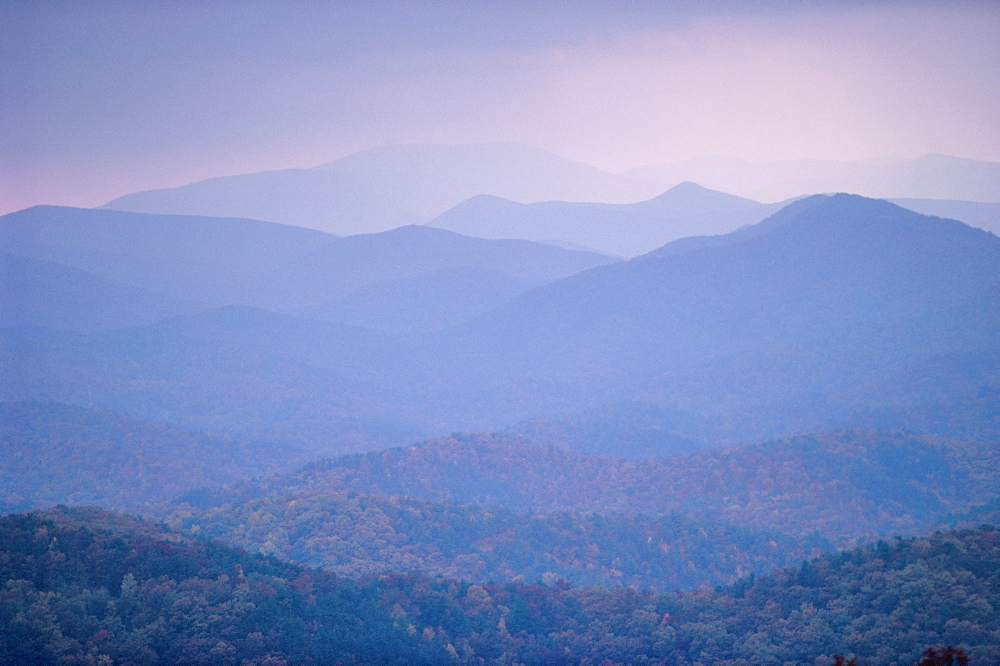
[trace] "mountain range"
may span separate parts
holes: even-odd
[[[716,238],[712,245],[659,257],[656,252],[629,262],[602,267],[536,289],[473,321],[447,332],[449,356],[438,361],[440,368],[454,362],[470,379],[462,385],[465,397],[502,388],[508,406],[521,396],[521,415],[631,399],[716,419],[719,427],[771,437],[770,424],[816,425],[819,414],[830,425],[865,407],[934,402],[996,381],[1000,241],[991,234],[955,222],[921,216],[885,202],[846,195],[812,197],[793,203],[754,228]],[[934,381],[912,381],[932,374]]]
[[[340,235],[379,232],[410,224],[422,224],[474,195],[487,194],[524,202],[552,200],[630,202],[656,195],[659,186],[622,177],[511,142],[452,146],[420,145],[386,146],[362,151],[321,166],[216,178],[176,188],[133,193],[108,202],[105,208],[138,212],[243,217],[267,220],[317,229]]]
[[[806,160],[753,162],[727,157],[706,157],[671,163],[641,167],[627,171],[623,176],[656,184],[664,189],[685,181],[694,181],[706,187],[764,201],[778,201],[815,193],[850,192],[871,197],[932,199],[1000,203],[1000,163],[931,154],[915,159],[890,159],[855,161]]]
[[[312,230],[262,221],[192,216],[175,216],[42,206],[0,217],[0,246],[5,282],[3,315],[9,326],[21,323],[88,331],[151,323],[173,315],[190,314],[215,307],[239,304],[293,313],[302,312],[319,319],[401,330],[441,327],[471,317],[528,288],[616,260],[610,257],[524,241],[489,241],[424,227],[411,226],[376,234],[340,238]],[[400,307],[410,307],[411,317],[400,319],[385,311],[386,298],[396,290]],[[437,302],[440,320],[422,315],[422,306]]]
[[[223,179],[137,200],[194,206],[197,215],[39,207],[0,217],[0,514],[0,522],[0,662],[367,663],[909,663],[998,658],[996,521],[1000,519],[1000,238],[949,217],[955,210],[989,230],[996,202],[907,200],[914,209],[852,194],[812,195],[769,206],[688,183],[634,197],[633,183],[506,145],[455,149],[392,147],[315,169]],[[934,159],[894,180],[966,169],[970,195],[985,167]],[[569,181],[619,202],[530,202],[566,189]],[[376,231],[343,236],[295,225],[308,214],[332,228]],[[235,202],[228,217],[207,216],[201,205]],[[284,205],[294,225],[265,220]],[[158,524],[101,509],[143,514]]]
[[[482,238],[523,238],[589,247],[620,256],[633,257],[652,251],[670,241],[689,236],[719,235],[759,222],[781,208],[784,204],[765,204],[706,189],[690,182],[677,185],[653,199],[633,204],[609,204],[553,201],[523,204],[493,196],[481,195],[468,200],[430,221],[428,225]]]
[[[486,238],[515,238],[572,243],[622,256],[634,256],[678,237],[723,233],[764,218],[783,201],[816,193],[849,192],[875,197],[936,200],[929,204],[912,203],[917,211],[956,219],[997,232],[996,207],[984,209],[979,203],[1000,203],[1000,164],[933,155],[914,160],[854,162],[813,161],[752,163],[726,158],[707,158],[613,174],[512,142],[458,146],[416,145],[387,146],[362,151],[321,166],[221,177],[173,188],[128,194],[106,204],[104,208],[136,212],[260,219],[345,235],[380,232],[410,224],[426,224],[463,203],[458,209],[432,225]],[[703,197],[689,182],[718,192]],[[742,201],[721,195],[722,191],[755,201]],[[636,204],[621,208],[594,204]],[[519,207],[514,203],[544,205]],[[679,191],[663,194],[681,184]]]
[[[330,240],[269,273],[249,292],[257,305],[281,302],[298,316],[234,304],[135,327],[104,332],[27,328],[5,330],[3,398],[76,404],[223,435],[287,441],[304,438],[331,452],[381,446],[457,430],[494,430],[529,421],[559,420],[563,433],[600,429],[593,416],[604,414],[612,431],[635,414],[661,414],[657,441],[686,447],[737,443],[845,426],[911,427],[946,436],[995,437],[997,423],[989,408],[998,373],[1000,242],[994,235],[956,222],[923,216],[883,201],[839,194],[797,200],[757,225],[724,236],[682,240],[627,263],[546,246],[469,239],[438,230],[412,226],[384,234]],[[564,277],[497,303],[492,309],[447,329],[406,336],[309,318],[307,308],[345,295],[334,276],[368,274],[350,288],[413,276],[412,264],[440,271],[427,239],[446,240],[441,256],[465,253],[483,266],[486,248],[498,254],[491,270],[516,270],[522,281],[556,278],[552,257],[561,257]],[[215,276],[202,291],[193,283],[175,296],[208,294],[230,280]],[[580,414],[590,414],[587,429],[573,425]],[[982,404],[983,410],[954,410],[957,404]],[[375,247],[398,247],[379,259]],[[63,208],[30,214],[70,215]],[[85,215],[124,215],[89,210]]]

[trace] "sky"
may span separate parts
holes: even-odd
[[[476,1],[162,0],[6,0],[0,4],[0,214],[38,204],[95,206],[132,191],[181,185],[210,177],[326,163],[365,148],[388,144],[516,141],[610,171],[711,155],[726,155],[750,160],[915,158],[932,152],[1000,162],[1000,1],[737,2],[555,1],[538,0]]]

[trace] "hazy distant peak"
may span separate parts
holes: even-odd
[[[452,214],[456,211],[476,211],[483,208],[490,209],[501,209],[505,208],[518,209],[526,205],[508,198],[490,194],[477,194],[457,204],[441,215],[441,216]],[[426,223],[432,227],[436,219]]]
[[[989,233],[956,220],[927,216],[883,199],[871,198],[849,193],[837,193],[829,195],[815,195],[792,203],[754,228],[755,235],[785,228],[792,230],[825,229],[820,233],[849,234],[859,242],[864,238],[879,238],[889,243],[906,229],[922,228],[936,238],[959,232],[957,237],[970,238],[969,234],[977,235]]]
[[[571,174],[576,178],[616,179],[620,178],[593,166],[565,158],[544,150],[513,142],[488,142],[467,144],[444,144],[424,143],[384,145],[361,150],[331,162],[314,167],[312,171],[319,173],[344,172],[365,178],[375,177],[401,177],[400,169],[417,169],[427,172],[439,172],[444,175],[488,182],[497,177],[506,176],[516,181],[528,174],[545,179],[561,173],[561,177]]]
[[[881,198],[910,198],[945,199],[986,202],[1000,202],[1000,162],[974,160],[947,155],[931,154],[915,159],[877,159],[850,161],[822,160],[816,159],[754,162],[724,157],[697,158],[671,163],[642,167],[628,171],[622,175],[667,187],[685,181],[693,181],[708,187],[761,201],[779,201],[816,192],[848,191]]]
[[[781,209],[773,215],[760,223],[758,227],[765,226],[777,226],[786,221],[821,206],[830,199],[830,195],[822,194],[815,194],[794,201]]]
[[[538,149],[512,143],[460,145],[412,144],[371,148],[310,169],[265,172],[207,180],[177,188],[134,193],[107,203],[105,208],[146,212],[199,214],[264,219],[346,235],[387,230],[411,223],[425,223],[474,195],[490,194],[525,203],[554,200],[573,201],[589,200],[628,203],[649,199],[659,188],[655,185],[623,177]]]
[[[846,192],[839,192],[825,195],[815,195],[799,201],[813,203],[809,200],[816,200],[813,206],[807,205],[806,209],[811,207],[820,210],[828,210],[840,213],[864,213],[869,214],[877,212],[882,214],[891,215],[903,214],[908,215],[917,215],[917,214],[889,201],[879,198],[874,198]]]
[[[417,224],[409,224],[383,231],[353,235],[344,238],[375,237],[379,237],[388,238],[392,237],[407,238],[419,238],[436,235],[440,236],[453,235],[459,235],[449,231]]]
[[[1000,163],[994,161],[960,157],[941,153],[930,153],[912,160],[914,163],[930,163],[954,165],[964,166],[979,165],[988,165],[994,168]]]
[[[850,229],[849,233],[876,232],[887,223],[896,223],[929,218],[920,214],[885,200],[848,193],[816,194],[792,201],[770,216],[758,223],[721,235],[684,238],[671,242],[651,252],[649,256],[662,257],[675,256],[693,250],[739,244],[750,239],[773,233],[791,232],[820,233],[817,227],[826,226],[825,234],[835,229]]]
[[[668,202],[676,204],[701,205],[712,203],[723,203],[730,204],[742,202],[749,204],[758,204],[759,202],[705,187],[692,181],[684,181],[670,188],[660,195],[651,200],[655,202]]]

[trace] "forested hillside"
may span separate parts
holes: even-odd
[[[0,518],[0,578],[5,582],[0,597],[0,663],[280,663],[306,661],[364,663],[389,658],[396,662],[441,660],[447,656],[441,643],[421,644],[396,624],[374,590],[339,581],[332,576],[167,532],[152,523],[80,507]]]
[[[420,576],[387,575],[351,581],[171,533],[149,523],[86,509],[60,509],[38,514],[13,515],[0,519],[0,625],[0,662],[61,661],[263,663],[316,661],[352,663],[490,663],[502,660],[535,663],[623,662],[632,663],[784,662],[832,664],[838,654],[863,662],[914,663],[928,648],[954,647],[969,655],[976,664],[1000,660],[1000,534],[992,527],[889,542],[811,560],[768,576],[744,578],[732,586],[692,593],[657,594],[626,588],[572,588],[564,583],[495,585]]]
[[[750,573],[763,573],[832,549],[828,541],[816,535],[795,539],[776,530],[756,530],[729,525],[694,522],[679,515],[637,516],[568,513],[520,513],[501,508],[481,508],[468,505],[311,488],[285,494],[270,494],[229,504],[203,512],[180,511],[167,521],[181,531],[349,576],[398,571],[498,583],[565,579],[574,585],[630,586],[666,590],[726,584]],[[183,498],[198,501],[197,492]]]
[[[942,515],[984,503],[1000,493],[1000,452],[993,443],[954,441],[893,431],[851,430],[774,441],[751,446],[657,460],[629,461],[536,445],[510,436],[463,435],[380,452],[352,455],[309,465],[290,475],[237,486],[204,496],[202,505],[237,503],[278,493],[289,498],[326,491],[352,491],[505,507],[515,511],[555,512],[566,511],[657,515],[676,512],[698,521],[720,522],[804,536],[816,532],[835,541],[910,533],[937,525]]]

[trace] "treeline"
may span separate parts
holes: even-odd
[[[1000,652],[1000,533],[989,527],[889,542],[826,556],[765,576],[744,578],[730,586],[690,593],[656,593],[628,588],[573,588],[561,580],[545,584],[482,584],[396,573],[353,581],[173,533],[149,523],[86,509],[60,509],[0,518],[0,627],[0,661],[7,663],[89,663],[156,662],[274,664],[290,662],[523,663],[802,663],[833,664],[837,654],[862,662],[916,662],[928,648],[960,648],[975,663],[997,663]]]

